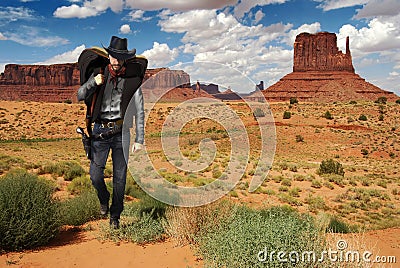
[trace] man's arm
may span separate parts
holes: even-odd
[[[135,123],[136,137],[135,142],[138,143],[143,144],[144,142],[144,121],[145,117],[144,110],[144,104],[143,95],[140,87],[135,93],[134,96],[135,106],[136,110],[135,119]]]
[[[78,89],[78,93],[77,94],[78,101],[81,101],[86,99],[88,95],[92,94],[95,90],[97,86],[102,84],[104,81],[104,76],[103,74],[99,74],[95,76],[93,73],[88,80]]]

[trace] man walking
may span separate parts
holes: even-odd
[[[127,61],[135,57],[136,50],[127,51],[127,39],[114,36],[111,39],[108,49],[104,47],[108,54],[110,62],[103,72],[96,74],[92,74],[88,80],[78,90],[78,100],[86,100],[92,97],[92,110],[91,119],[94,123],[92,137],[90,172],[90,177],[93,185],[97,192],[100,203],[101,211],[102,216],[110,213],[110,226],[115,229],[119,229],[119,223],[120,215],[123,210],[123,205],[125,189],[128,157],[130,140],[122,140],[122,126],[132,127],[133,123],[133,118],[124,118],[125,113],[131,100],[134,102],[136,139],[132,147],[132,152],[142,149],[144,141],[144,108],[142,91],[140,87],[143,77],[133,73],[129,68]],[[113,189],[111,206],[109,206],[110,193],[107,189],[104,179],[104,171],[106,163],[110,150],[112,151],[113,175]],[[129,133],[124,133],[124,137],[129,137]]]

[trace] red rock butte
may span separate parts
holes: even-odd
[[[0,99],[5,100],[39,101],[48,102],[61,102],[65,101],[76,102],[77,100],[76,94],[80,84],[79,71],[77,63],[67,63],[65,64],[41,65],[28,65],[8,64],[0,77]],[[156,90],[162,88],[176,88],[175,92],[170,94],[176,99],[185,98],[186,91],[191,92],[190,85],[190,76],[185,72],[181,70],[171,70],[167,68],[160,68],[156,69],[147,69],[145,76],[145,81],[156,74],[156,79],[149,80],[143,91],[145,97],[152,93],[146,89]],[[187,86],[187,90],[183,89]],[[205,92],[201,92],[207,95]]]
[[[337,38],[335,33],[321,32],[315,34],[303,33],[297,35],[294,44],[293,72],[286,75],[276,83],[264,90],[262,90],[263,94],[268,101],[286,101],[293,97],[303,101],[314,101],[323,102],[357,100],[375,100],[380,97],[385,97],[389,100],[393,101],[399,98],[392,92],[386,91],[366,81],[357,74],[355,72],[352,62],[352,58],[349,43],[349,37],[346,38],[346,54],[339,50],[337,46]],[[252,95],[247,98],[252,100]]]

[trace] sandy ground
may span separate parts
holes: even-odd
[[[354,176],[374,172],[379,169],[387,170],[386,175],[393,179],[398,177],[398,147],[397,136],[400,130],[399,125],[399,111],[397,107],[391,107],[385,115],[385,123],[378,122],[378,108],[373,106],[348,107],[344,105],[338,107],[331,105],[329,109],[335,112],[337,123],[320,118],[319,114],[323,114],[328,108],[308,105],[299,106],[298,110],[291,109],[296,113],[290,120],[282,120],[283,111],[288,107],[274,104],[274,113],[278,115],[276,124],[278,141],[277,156],[278,161],[319,163],[319,159],[331,158],[335,154],[341,162],[355,167]],[[104,242],[97,239],[95,231],[79,231],[70,230],[62,232],[49,246],[30,251],[0,255],[0,267],[172,267],[203,267],[203,262],[196,257],[193,250],[188,246],[183,247],[177,246],[170,240],[145,246],[129,243]],[[83,125],[84,112],[83,105],[56,104],[27,102],[10,102],[0,101],[0,139],[71,138],[78,138],[75,129],[77,125]],[[332,240],[333,250],[337,239],[344,239],[358,249],[369,250],[376,256],[395,256],[397,264],[374,265],[373,267],[400,267],[400,228],[392,228],[353,235],[333,235]],[[22,143],[8,144],[0,149],[0,153],[21,157],[31,163],[36,163],[40,151],[40,161],[52,161],[53,156],[65,160],[77,160],[86,163],[79,139],[56,142],[58,147],[52,147],[34,143]],[[309,187],[310,182],[298,182],[293,179],[293,186],[298,186],[303,189],[301,201],[310,193],[326,197],[328,206],[338,194],[344,193],[347,189],[336,186],[334,190],[330,190],[325,187],[314,189]],[[280,201],[276,196],[264,195],[249,195],[239,197],[248,204],[268,202],[273,205]],[[396,208],[399,207],[399,195],[394,195],[392,189],[399,189],[400,184],[394,181],[386,189],[373,185],[369,187],[387,192]],[[369,121],[365,125],[361,122],[348,123],[348,115],[356,119],[362,111],[368,108]],[[362,156],[360,151],[367,147],[371,152],[368,158]],[[306,142],[296,142],[295,138],[300,133]],[[299,167],[298,175],[312,172]],[[162,123],[158,121],[148,129],[155,130]],[[279,183],[270,182],[278,193]],[[396,157],[392,160],[387,150],[395,153]],[[165,112],[170,104],[162,104]],[[372,163],[373,168],[366,170]],[[289,171],[280,171],[278,175]],[[358,187],[364,187],[359,182]],[[378,148],[372,153],[374,147]],[[346,169],[347,174],[352,173]]]
[[[47,246],[33,250],[16,253],[8,253],[0,256],[0,267],[43,268],[58,267],[58,268],[81,267],[139,267],[162,267],[166,268],[183,267],[202,267],[202,260],[195,256],[194,251],[188,246],[177,246],[174,242],[169,240],[153,244],[141,245],[125,242],[120,242],[104,241],[96,238],[97,231],[84,231],[71,228],[62,232]]]
[[[171,240],[153,244],[139,245],[133,243],[102,241],[96,238],[96,231],[84,231],[73,229],[69,229],[61,232],[59,236],[48,246],[34,250],[17,253],[8,253],[0,256],[0,267],[42,268],[53,267],[65,268],[74,267],[144,267],[159,268],[203,267],[203,262],[200,258],[195,256],[194,251],[188,246],[178,246]],[[366,251],[372,252],[371,260],[374,264],[366,267],[400,267],[400,228],[392,228],[390,229],[372,231],[361,234],[332,234],[329,238],[331,241],[329,245],[332,250],[336,250],[336,243],[340,240],[344,240],[348,244],[346,250],[358,250],[361,254]],[[391,257],[395,257],[395,263],[376,263],[377,257],[381,260]]]

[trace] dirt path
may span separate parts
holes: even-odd
[[[126,243],[106,242],[96,239],[96,230],[86,231],[70,229],[60,233],[60,235],[48,246],[35,250],[18,253],[9,253],[0,256],[0,267],[40,268],[55,267],[63,268],[78,267],[144,267],[159,268],[203,267],[203,261],[195,256],[193,250],[188,246],[176,246],[172,241],[168,240],[163,242],[142,246],[132,243]],[[400,267],[400,232],[400,228],[392,228],[390,229],[372,231],[362,234],[348,234],[344,235],[336,234],[330,237],[334,243],[341,239],[345,240],[348,244],[348,249],[363,252],[367,250],[372,252],[371,260],[377,256],[385,257],[394,256],[396,263],[381,263],[373,265],[372,267]]]
[[[120,267],[149,267],[153,268],[161,267],[165,268],[184,267],[202,267],[202,261],[195,256],[193,250],[188,246],[176,246],[173,242],[168,240],[163,242],[141,246],[133,243],[121,242],[122,243],[96,240],[96,231],[85,231],[70,229],[60,233],[59,235],[49,246],[34,250],[17,253],[9,253],[0,256],[0,267],[40,268],[55,267],[59,268],[82,267],[88,268],[95,267],[109,267],[113,268]]]

